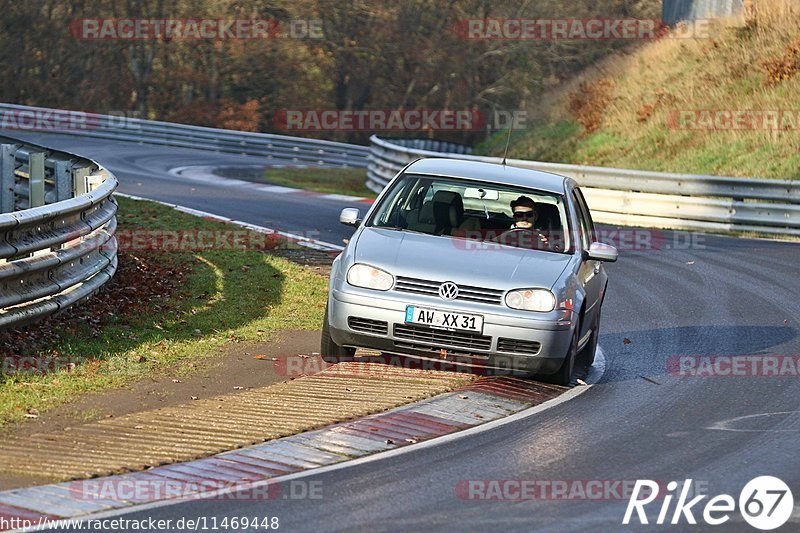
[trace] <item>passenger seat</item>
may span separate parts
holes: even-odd
[[[433,201],[429,201],[424,203],[420,209],[412,211],[406,217],[408,229],[426,233],[433,233],[435,229],[436,225],[434,218],[434,214]]]
[[[436,225],[433,233],[439,235],[451,235],[453,228],[459,228],[463,220],[463,214],[464,210],[462,197],[457,192],[441,190],[435,193],[433,199],[433,212]]]

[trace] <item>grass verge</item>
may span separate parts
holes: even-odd
[[[766,0],[758,2],[751,21],[727,20],[712,28],[711,38],[661,39],[613,56],[545,96],[547,103],[533,106],[543,112],[529,123],[528,131],[514,134],[508,155],[513,158],[647,170],[780,179],[800,179],[800,7],[788,0]],[[502,155],[506,132],[501,132],[480,146],[478,152]],[[727,120],[728,116],[745,116],[740,124]]]
[[[199,359],[210,356],[227,343],[269,338],[280,329],[317,330],[322,319],[327,291],[327,280],[313,270],[268,253],[250,250],[135,251],[120,249],[120,270],[107,287],[80,308],[23,329],[2,333],[2,356],[6,362],[15,358],[46,360],[44,367],[59,368],[49,373],[32,370],[0,374],[0,427],[70,401],[82,394],[115,388],[148,377],[191,372]],[[230,225],[195,217],[155,203],[119,198],[118,232],[179,230],[216,232],[243,231]]]
[[[275,168],[266,170],[264,181],[272,184],[330,194],[340,194],[370,198],[375,198],[376,194],[365,186],[366,176],[366,170],[362,168]]]

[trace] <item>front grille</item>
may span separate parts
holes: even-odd
[[[348,317],[348,325],[351,330],[370,334],[385,335],[388,333],[388,323],[384,321],[380,321],[357,317],[352,317]]]
[[[394,341],[394,346],[399,349],[404,350],[412,350],[420,352],[427,352],[441,357],[441,349],[434,346],[412,343],[413,342]],[[448,348],[446,350],[447,356],[462,357],[468,357],[472,359],[483,360],[488,360],[489,355],[456,348]]]
[[[521,353],[533,355],[537,355],[541,348],[541,343],[534,341],[528,341],[516,339],[498,338],[498,346],[497,350],[500,352]]]
[[[503,291],[499,290],[462,285],[458,285],[459,289],[459,293],[456,299],[457,300],[496,305],[502,305],[503,301]],[[439,287],[443,282],[432,281],[405,277],[397,277],[395,288],[396,291],[427,295],[439,297]]]
[[[430,328],[420,326],[395,324],[394,329],[394,337],[400,339],[426,343],[444,347],[452,346],[469,350],[490,350],[492,337],[469,332],[457,331],[449,331]]]

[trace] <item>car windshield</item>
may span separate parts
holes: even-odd
[[[366,225],[373,227],[412,231],[432,235],[477,240],[501,245],[563,253],[572,253],[563,195],[531,189],[459,179],[420,175],[407,175],[394,183]]]

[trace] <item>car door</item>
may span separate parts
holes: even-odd
[[[584,319],[581,330],[581,338],[585,335],[594,323],[596,316],[599,312],[607,277],[602,262],[590,259],[585,254],[578,274],[579,280],[585,291],[585,310]],[[590,212],[580,189],[576,187],[572,192],[573,202],[577,213],[582,250],[587,251],[596,238],[595,229]]]

